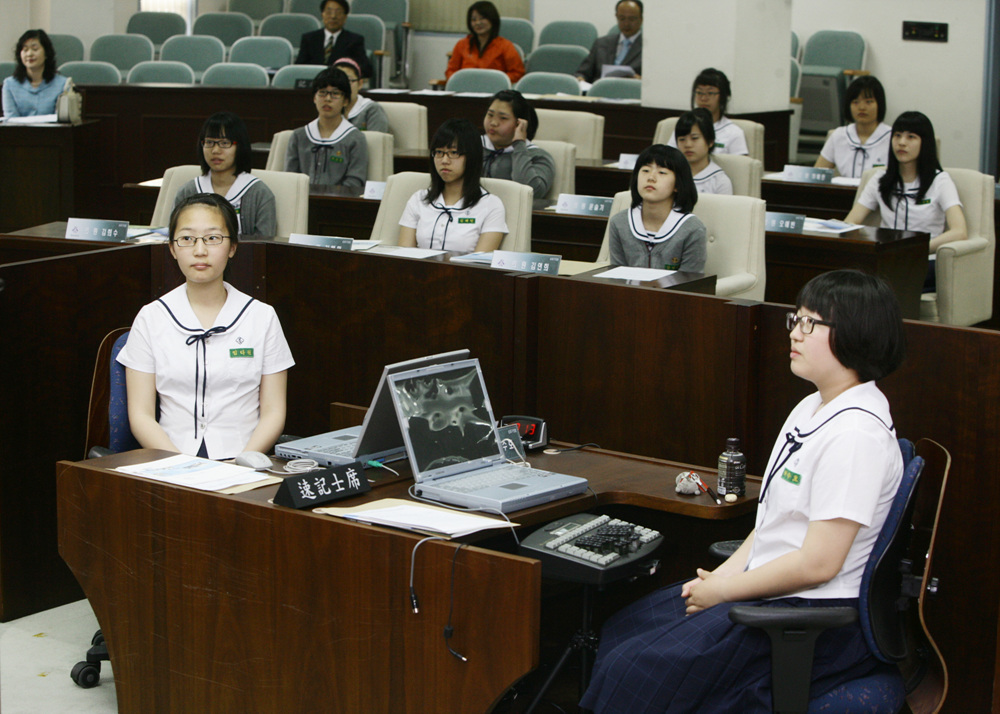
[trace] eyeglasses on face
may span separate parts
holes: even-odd
[[[789,332],[793,331],[798,324],[803,335],[811,334],[815,325],[822,325],[830,327],[834,327],[835,323],[818,319],[803,315],[800,316],[793,312],[788,312],[786,315],[786,326]]]
[[[222,138],[224,139],[205,139],[201,140],[202,147],[208,149],[212,149],[217,146],[222,149],[229,149],[237,143],[233,140]]]
[[[199,239],[207,246],[215,246],[220,245],[230,236],[216,235],[199,236],[185,235],[182,235],[173,237],[172,241],[176,246],[185,248],[194,246]]]
[[[455,160],[463,155],[460,151],[453,149],[435,149],[432,153],[432,158],[440,160],[446,158],[450,160]]]
[[[316,93],[317,96],[324,99],[340,99],[344,98],[345,94],[337,90],[318,90]]]
[[[696,90],[694,95],[698,98],[709,98],[716,97],[720,95],[720,91],[706,91]]]

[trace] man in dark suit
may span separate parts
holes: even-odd
[[[643,6],[641,0],[618,0],[615,11],[619,32],[598,38],[594,43],[588,56],[582,62],[576,73],[578,79],[592,83],[601,77],[603,65],[626,65],[632,68],[637,76],[641,75],[641,69]]]
[[[348,0],[321,0],[321,10],[324,29],[302,34],[296,64],[321,64],[330,65],[340,58],[347,57],[358,63],[363,77],[371,77],[371,67],[366,50],[363,36],[343,28],[350,10]]]

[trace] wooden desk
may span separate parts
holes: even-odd
[[[0,208],[0,232],[7,232],[75,216],[91,215],[86,211],[100,200],[89,177],[100,162],[97,144],[98,122],[88,121],[81,124],[0,125]]]
[[[766,301],[793,304],[800,288],[812,277],[830,270],[845,268],[855,268],[880,275],[889,283],[898,298],[904,319],[920,319],[920,297],[927,272],[929,234],[864,227],[838,236],[770,232],[766,233]]]
[[[455,553],[454,542],[430,542],[417,552],[414,584],[421,603],[416,615],[409,604],[409,557],[420,536],[277,507],[267,503],[276,486],[232,497],[161,484],[106,470],[168,454],[145,450],[94,461],[58,464],[59,549],[85,591],[105,635],[114,669],[118,706],[122,714],[153,712],[399,712],[457,714],[488,711],[508,687],[538,664],[542,567],[533,559],[472,546]],[[674,477],[681,467],[651,460],[582,452],[532,457],[533,464],[587,476],[603,504],[629,504],[679,514],[675,527],[686,532],[686,547],[697,548],[715,532],[746,532],[752,525],[757,484],[750,482],[751,497],[733,505],[716,506],[705,496],[690,497],[674,494]],[[514,518],[527,527],[595,507],[589,494],[516,513]],[[440,633],[449,619],[451,561],[456,560],[452,645],[469,659],[464,663],[450,656]],[[407,484],[398,482],[375,488],[371,497],[340,502],[346,506],[380,497],[402,497]],[[693,521],[723,525],[691,534],[687,526]]]

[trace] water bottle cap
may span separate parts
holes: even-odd
[[[740,442],[739,438],[728,438],[726,443],[729,450],[739,450]]]

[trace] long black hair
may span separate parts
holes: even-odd
[[[475,50],[481,57],[482,54],[489,45],[499,34],[501,22],[499,12],[495,5],[488,0],[480,0],[471,4],[467,11],[467,27],[470,33],[469,38],[470,50]],[[473,11],[477,13],[482,17],[490,22],[491,28],[486,44],[480,49],[478,38],[472,27],[472,15]]]
[[[926,115],[917,111],[907,111],[899,115],[892,126],[892,134],[907,132],[919,135],[921,139],[920,153],[917,158],[917,170],[919,181],[919,186],[915,199],[916,203],[923,200],[935,177],[942,170],[937,155],[936,140],[932,123]],[[901,197],[903,193],[903,183],[899,168],[899,163],[894,151],[890,151],[885,173],[880,180],[879,192],[885,205],[891,205],[893,197]]]
[[[43,71],[43,80],[47,82],[55,78],[57,66],[55,49],[47,33],[42,29],[34,29],[25,31],[18,40],[15,50],[15,61],[16,65],[13,74],[14,79],[18,82],[24,82],[27,78],[27,70],[20,56],[21,50],[28,40],[37,39],[45,52],[45,61]]]
[[[252,169],[252,150],[248,130],[243,120],[237,115],[230,112],[218,112],[209,117],[203,125],[199,134],[198,145],[198,154],[201,167],[204,174],[208,174],[210,170],[201,143],[207,138],[225,138],[231,140],[235,143],[236,152],[234,166],[236,175],[243,173],[249,173]]]
[[[430,174],[431,182],[425,200],[429,204],[441,197],[446,183],[437,172],[433,156],[434,150],[453,148],[465,157],[465,167],[462,182],[464,207],[468,208],[477,204],[483,194],[480,184],[483,161],[483,148],[479,131],[467,118],[452,118],[443,122],[436,132],[430,144],[431,160]]]
[[[675,175],[675,193],[673,199],[673,210],[686,214],[692,211],[698,199],[698,195],[689,163],[686,158],[678,149],[662,144],[655,144],[645,149],[639,154],[634,167],[630,184],[633,208],[642,204],[642,198],[638,186],[638,178],[640,170],[645,166],[651,164],[670,170]]]

